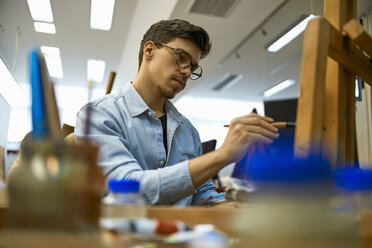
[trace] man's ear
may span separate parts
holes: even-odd
[[[155,48],[155,45],[153,41],[147,41],[144,45],[144,47],[143,52],[146,59],[151,59],[152,55],[153,56]]]

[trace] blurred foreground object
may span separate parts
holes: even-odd
[[[332,200],[332,208],[334,212],[343,215],[347,214],[351,216],[351,221],[359,222],[360,230],[360,234],[362,237],[363,243],[363,247],[371,247],[372,243],[372,170],[368,169],[360,169],[350,165],[349,167],[341,168],[334,172],[334,178],[338,188],[337,192]]]
[[[146,199],[141,195],[140,190],[140,182],[136,180],[118,180],[112,179],[109,183],[109,189],[110,191],[108,195],[102,199],[102,217],[107,221],[113,220],[117,218],[137,218],[146,217]]]
[[[23,158],[19,167],[13,174],[13,180],[10,181],[8,186],[9,192],[9,223],[12,227],[78,230],[92,230],[98,228],[98,224],[100,213],[100,199],[104,186],[104,181],[102,172],[96,163],[97,159],[97,148],[88,144],[78,145],[68,145],[62,141],[44,141],[32,143],[24,149]]]
[[[62,126],[61,130],[62,136],[62,137],[66,137],[70,134],[74,132],[74,127],[69,125],[65,123]]]
[[[104,187],[104,178],[102,170],[97,164],[98,148],[87,141],[81,144],[66,144],[62,138],[59,127],[59,117],[52,91],[47,73],[45,62],[38,49],[33,49],[29,56],[31,78],[32,100],[32,118],[33,130],[24,140],[20,156],[19,165],[13,172],[8,182],[9,196],[9,206],[8,219],[10,227],[55,230],[86,231],[97,230],[100,212],[100,200]]]
[[[101,225],[103,229],[109,230],[115,233],[126,235],[127,239],[133,239],[132,244],[136,241],[147,241],[148,245],[152,243],[152,246],[149,245],[145,247],[171,247],[216,248],[224,248],[228,247],[228,240],[225,234],[215,229],[214,225],[208,224],[201,224],[193,226],[189,226],[184,222],[177,220],[164,220],[143,218],[129,219],[118,219],[114,220],[102,220]],[[144,247],[137,242],[139,246],[133,245],[135,247]]]
[[[224,188],[225,195],[226,199],[230,200],[241,201],[248,201],[249,199],[249,195],[253,192],[254,192],[256,188],[253,182],[247,180],[235,178],[233,177],[226,176],[221,178],[222,187]]]
[[[31,142],[31,132],[30,132],[26,134],[22,141],[20,145],[18,156],[11,166],[6,177],[7,184],[10,181],[14,179],[12,179],[13,177],[14,171],[16,171],[20,164],[23,158],[23,151],[25,146]]]
[[[250,176],[256,185],[256,189],[250,196],[251,208],[243,214],[235,218],[233,230],[243,239],[250,243],[254,247],[360,247],[357,225],[355,221],[350,222],[350,216],[333,213],[330,206],[330,201],[333,189],[330,165],[318,157],[310,157],[306,159],[275,159],[265,156],[257,157],[250,162]]]
[[[189,227],[184,223],[180,221],[175,221],[169,220],[169,221],[153,219],[143,218],[129,218],[131,219],[123,218],[117,218],[115,219],[102,219],[100,222],[101,227],[108,230],[125,234],[126,233],[134,233],[150,237],[157,235],[168,235],[183,231],[191,230],[191,227]]]

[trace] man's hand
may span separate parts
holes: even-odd
[[[213,176],[217,174],[219,170],[231,163],[240,161],[247,151],[250,145],[257,143],[269,144],[273,142],[273,139],[279,138],[278,129],[272,125],[273,119],[253,113],[234,119],[231,121],[228,133],[222,146],[217,150],[196,158],[189,162],[189,166],[190,172],[195,189],[196,188],[203,184]]]
[[[237,118],[236,118],[231,121],[228,133],[223,144],[219,150],[222,154],[228,164],[233,162],[237,162],[242,159],[246,152],[249,146],[255,143],[271,144],[273,140],[279,137],[278,128],[277,128],[270,124],[273,123],[273,119],[265,116],[261,116],[255,113],[251,113],[251,114]]]

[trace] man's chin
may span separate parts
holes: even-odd
[[[171,91],[173,92],[163,92],[163,96],[167,99],[173,99],[179,92],[178,91],[176,92]]]
[[[172,94],[174,95],[165,95],[165,98],[169,100],[174,98],[176,94]]]

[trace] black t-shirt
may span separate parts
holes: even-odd
[[[162,124],[163,134],[163,142],[166,154],[167,154],[167,119],[166,115],[164,115],[160,117],[159,118]]]

